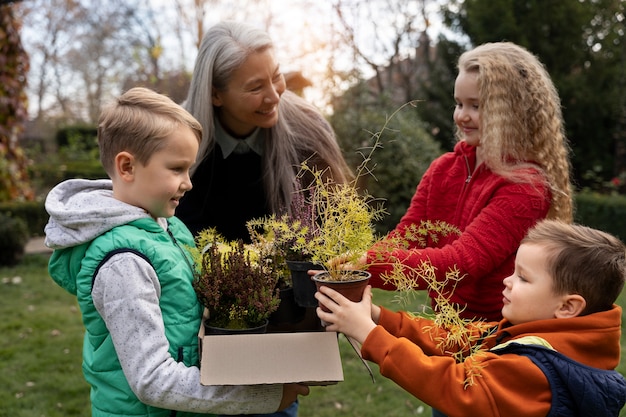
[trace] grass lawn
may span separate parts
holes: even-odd
[[[0,268],[0,316],[4,318],[0,323],[0,390],[0,417],[86,417],[90,416],[89,389],[83,378],[81,367],[81,352],[83,328],[75,299],[55,284],[47,274],[47,255],[27,255],[20,265],[10,268]],[[339,337],[344,373],[344,381],[328,387],[311,387],[311,395],[301,398],[299,417],[352,416],[356,417],[401,416],[431,416],[430,408],[380,375],[375,364],[369,363],[375,378],[374,384],[366,369],[344,337]],[[377,303],[396,309],[400,308],[393,300],[393,293],[375,290],[374,298]],[[418,298],[408,309],[417,311],[424,298]],[[626,361],[622,360],[618,370],[626,375]],[[626,305],[626,296],[621,295],[619,305]],[[619,416],[626,417],[626,408]],[[622,349],[626,346],[622,338]]]
[[[1,289],[0,294],[0,351],[0,402],[0,417],[35,417],[90,416],[88,387],[82,376],[81,364],[83,327],[75,298],[60,288],[47,276],[47,255],[27,255],[21,264],[14,268],[0,268]]]

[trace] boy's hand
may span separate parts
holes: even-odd
[[[298,395],[302,395],[305,396],[309,394],[310,390],[308,386],[303,384],[293,383],[283,384],[283,395],[279,407],[277,411],[282,411],[288,407],[296,400]]]
[[[372,296],[371,287],[369,284],[364,291],[362,301],[357,303],[349,300],[336,291],[326,286],[321,286],[315,297],[318,301],[332,312],[324,312],[319,306],[317,309],[317,315],[322,321],[327,323],[326,330],[340,332],[355,339],[362,344],[368,335],[376,326],[373,316],[376,316],[376,321],[380,313],[377,306],[372,305]]]

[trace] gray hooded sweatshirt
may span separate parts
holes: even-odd
[[[160,408],[201,413],[231,414],[270,413],[277,409],[282,397],[282,384],[245,386],[204,386],[200,384],[200,370],[196,367],[188,367],[176,361],[169,353],[159,304],[160,284],[153,267],[141,257],[131,253],[121,253],[113,256],[100,268],[95,278],[92,293],[94,305],[104,320],[110,332],[124,373],[132,390],[142,402]],[[68,180],[56,186],[47,196],[45,206],[51,218],[45,228],[45,244],[52,249],[71,247],[90,241],[113,228],[141,218],[151,217],[144,209],[114,199],[111,180]],[[166,219],[160,217],[157,221],[164,229],[168,226]]]

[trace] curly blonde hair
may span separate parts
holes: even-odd
[[[478,81],[481,127],[481,150],[486,166],[495,173],[517,181],[528,181],[528,176],[521,167],[541,168],[552,194],[552,199],[548,218],[571,222],[573,215],[571,172],[569,157],[570,148],[564,132],[564,124],[559,95],[548,73],[538,58],[524,48],[509,42],[485,43],[462,54],[458,62],[459,71],[478,74]]]

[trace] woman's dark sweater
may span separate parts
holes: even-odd
[[[251,151],[242,154],[232,153],[225,160],[217,143],[215,148],[199,165],[192,178],[193,189],[186,193],[181,200],[175,214],[183,221],[195,236],[200,231],[209,227],[213,227],[228,240],[242,239],[246,242],[251,241],[245,225],[248,220],[270,214],[262,179],[262,157]]]

